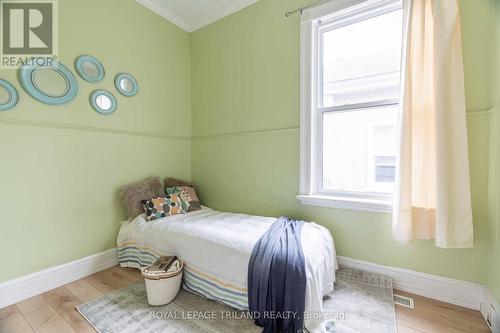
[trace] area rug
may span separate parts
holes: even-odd
[[[381,275],[369,273],[361,271],[343,268],[337,272],[334,292],[323,299],[323,309],[325,313],[332,314],[334,318],[327,325],[328,332],[345,333],[362,333],[366,332],[389,333],[393,333],[397,332],[395,311],[393,299],[393,286],[391,278]]]
[[[173,302],[164,306],[154,307],[148,305],[144,282],[140,281],[120,290],[116,291],[77,307],[78,310],[99,333],[234,333],[260,333],[262,329],[255,325],[247,312],[238,311],[219,303],[207,300],[182,289],[179,294]],[[333,333],[396,333],[394,305],[392,298],[392,280],[384,276],[346,269],[342,269],[337,272],[337,280],[334,292],[324,298],[324,318],[328,320],[327,331]]]

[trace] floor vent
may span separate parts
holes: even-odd
[[[395,294],[394,293],[393,300],[394,298],[394,303],[398,305],[413,309],[414,307],[414,302],[412,298],[407,297]]]

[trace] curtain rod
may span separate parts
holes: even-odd
[[[330,1],[328,0],[318,0],[306,6],[298,8],[294,10],[289,11],[285,13],[285,16],[288,17],[294,14],[299,12],[300,14],[301,15],[302,15],[304,10],[314,7],[324,2]]]
[[[285,15],[286,17],[290,17],[292,15],[296,13],[300,13],[300,15],[302,15],[304,10],[318,6],[331,1],[333,2],[335,0],[318,0],[306,6],[298,8],[297,9],[286,12]],[[362,3],[368,1],[366,0],[360,0],[359,3]],[[359,2],[354,2],[357,3]]]

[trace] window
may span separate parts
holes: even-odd
[[[395,160],[396,160],[395,156],[375,156],[375,182],[380,183],[393,183],[395,179]]]
[[[369,0],[361,3],[307,20],[302,24],[301,89],[301,193],[298,197],[303,203],[372,210],[390,210],[395,177],[397,130],[399,102],[403,21],[402,0]],[[322,9],[318,7],[315,13],[321,13]]]

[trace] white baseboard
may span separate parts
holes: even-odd
[[[114,248],[109,250],[96,254],[74,261],[53,267],[24,276],[15,279],[0,283],[0,309],[23,300],[40,294],[82,278],[118,264],[117,250]]]
[[[381,274],[393,278],[394,288],[403,291],[408,292],[456,305],[475,310],[480,310],[481,304],[485,302],[485,289],[482,285],[420,272],[394,267],[380,265],[364,261],[339,256],[338,261],[339,265],[351,268]]]
[[[380,265],[364,261],[338,256],[338,262],[340,266],[386,275],[393,279],[395,289],[401,290],[474,310],[483,310],[483,315],[486,315],[487,309],[492,307],[495,313],[492,331],[500,333],[500,307],[484,286],[478,284],[400,268]],[[18,278],[0,284],[0,309],[7,306],[48,291],[108,268],[118,264],[117,249],[113,248],[109,250],[71,262],[53,267]]]
[[[484,301],[481,307],[481,313],[490,327],[491,331],[494,333],[500,333],[500,305],[491,294],[486,287],[484,290]]]

